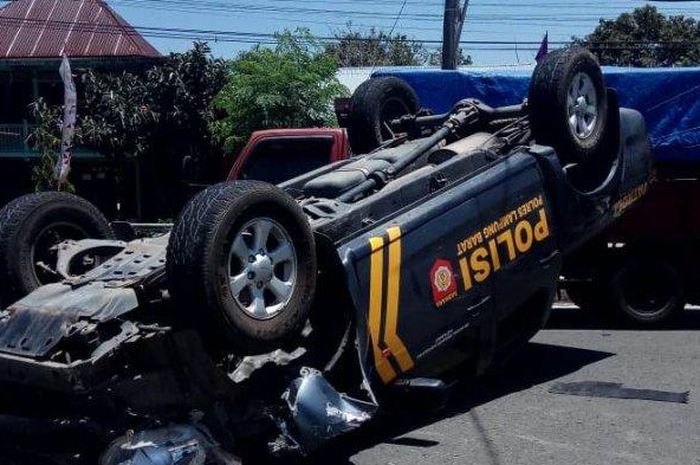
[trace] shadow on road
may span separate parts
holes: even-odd
[[[372,425],[340,440],[331,446],[316,454],[308,464],[321,465],[333,464],[342,465],[352,465],[350,458],[359,451],[384,443],[409,447],[429,448],[439,445],[439,442],[413,438],[405,435],[417,429],[450,417],[457,416],[470,412],[471,418],[478,430],[479,422],[478,415],[472,409],[495,399],[562,377],[613,355],[609,353],[584,349],[537,343],[529,343],[506,363],[498,365],[483,377],[477,380],[461,380],[453,388],[446,407],[437,412],[422,411],[413,405],[407,405],[405,410],[377,419]],[[483,441],[488,450],[492,451],[491,464],[496,465],[502,463],[495,448],[489,447],[491,440],[484,430]]]
[[[653,331],[656,330],[700,330],[700,310],[696,307],[690,307],[671,322],[647,327],[614,320],[606,317],[595,312],[585,311],[573,306],[565,306],[563,307],[555,306],[546,329],[600,330],[624,330],[628,329]]]

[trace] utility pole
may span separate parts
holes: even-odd
[[[464,5],[460,7],[460,0],[445,0],[445,6],[443,32],[442,61],[442,69],[451,70],[457,69],[459,57],[459,44],[469,2],[469,0],[464,0]]]

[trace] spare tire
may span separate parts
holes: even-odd
[[[213,186],[194,196],[176,222],[171,234],[167,257],[168,289],[185,322],[193,324],[199,331],[205,344],[216,349],[233,349],[242,354],[263,353],[280,347],[299,335],[310,314],[316,286],[316,247],[308,220],[299,205],[281,189],[266,183],[254,181],[237,181]]]
[[[370,152],[391,138],[391,133],[385,124],[392,120],[408,114],[416,114],[419,110],[419,101],[413,89],[404,80],[394,77],[379,77],[367,80],[358,87],[352,96],[349,135],[351,147],[354,153],[361,154]]]
[[[71,194],[60,192],[41,192],[22,196],[12,201],[0,210],[0,280],[4,283],[0,287],[0,301],[4,304],[9,304],[31,292],[42,285],[59,281],[61,277],[49,270],[56,265],[56,253],[55,246],[66,240],[95,239],[113,239],[114,235],[109,223],[99,210],[87,200]]]
[[[607,92],[601,69],[595,57],[586,49],[579,47],[573,47],[554,51],[537,65],[530,84],[528,101],[529,115],[534,139],[537,143],[554,147],[563,163],[585,163],[599,159],[605,155],[605,149],[608,108]]]

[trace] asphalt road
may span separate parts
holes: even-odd
[[[555,309],[548,329],[543,331],[505,366],[454,394],[446,409],[436,414],[410,415],[385,419],[363,434],[335,446],[314,461],[330,465],[374,465],[431,464],[449,465],[576,464],[646,464],[683,465],[700,464],[700,309],[690,309],[674,327],[661,330],[633,330],[607,327],[578,309]],[[690,391],[688,404],[644,400],[589,397],[550,393],[549,389],[556,383],[584,381],[623,383],[624,387],[675,392]]]

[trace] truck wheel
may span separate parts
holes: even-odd
[[[60,192],[41,192],[23,196],[12,201],[0,210],[0,280],[4,283],[0,287],[0,302],[7,304],[23,297],[42,285],[59,281],[61,277],[51,270],[56,266],[57,254],[55,246],[66,240],[78,240],[87,238],[100,239],[113,239],[114,235],[109,223],[97,208],[86,200],[71,194]]]
[[[169,291],[182,316],[200,330],[204,342],[217,348],[236,349],[246,354],[266,352],[278,348],[299,334],[309,317],[316,286],[316,252],[314,239],[306,216],[296,202],[282,190],[267,183],[252,181],[239,181],[212,186],[195,196],[186,207],[176,222],[171,234],[166,262]]]
[[[594,56],[584,48],[574,47],[552,52],[536,67],[530,85],[528,103],[530,120],[534,138],[537,143],[554,147],[564,163],[584,163],[598,159],[604,155],[605,135],[608,112],[607,92],[600,67]]]
[[[610,287],[613,304],[619,316],[630,322],[643,325],[652,325],[667,321],[678,315],[685,308],[684,289],[682,278],[674,265],[664,261],[632,261],[621,265],[611,276]]]
[[[361,154],[370,152],[391,138],[392,134],[388,128],[387,123],[404,115],[417,113],[419,109],[419,101],[413,89],[404,80],[394,77],[381,77],[368,79],[357,88],[352,97],[349,133],[350,144],[354,153]]]

